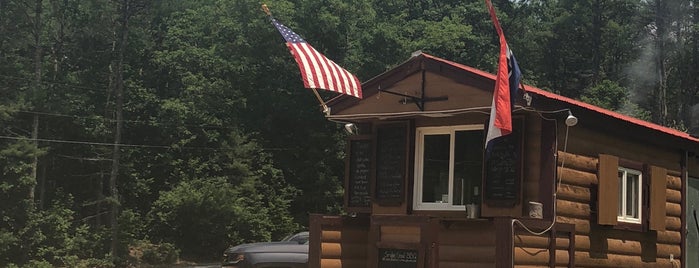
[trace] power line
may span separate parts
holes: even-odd
[[[122,120],[122,122],[131,123],[138,123],[153,126],[181,126],[196,127],[209,128],[232,129],[238,129],[235,127],[230,127],[217,125],[195,124],[168,124],[160,122],[155,121],[133,120]],[[118,120],[103,117],[101,118],[87,117],[83,116],[71,115],[55,113],[39,112],[32,111],[18,110],[18,112],[29,114],[34,114],[51,116],[58,117],[64,117],[81,119],[96,120],[101,120],[110,122],[114,123]]]
[[[234,127],[230,127],[215,125],[208,125],[186,124],[166,124],[159,122],[153,121],[131,120],[122,120],[122,122],[133,123],[139,123],[154,126],[158,125],[175,126],[181,126],[196,127],[209,128],[232,129],[237,129]],[[20,110],[19,112],[30,114],[47,115],[51,116],[76,118],[83,119],[97,120],[96,118],[62,114],[44,112],[24,111]],[[96,87],[88,87],[74,84],[51,81],[42,80],[42,84],[53,84],[67,86],[94,91],[98,91]],[[0,74],[0,77],[3,77],[20,80],[24,80],[32,83],[34,79],[11,76]],[[116,122],[117,120],[113,119],[105,118],[100,119],[110,122]],[[108,85],[102,85],[98,84],[97,86],[102,86],[106,88]]]
[[[59,85],[71,87],[79,89],[83,89],[95,92],[99,92],[104,91],[109,87],[105,84],[96,84],[95,87],[90,87],[77,84],[73,84],[65,82],[61,82],[53,80],[54,81],[48,81],[42,78],[41,83],[41,84],[54,85]],[[35,82],[34,79],[30,78],[19,77],[0,74],[0,77],[3,77],[11,79],[27,81],[28,82]],[[101,90],[102,86],[105,90]]]
[[[33,141],[47,142],[51,143],[74,144],[88,145],[109,146],[113,146],[118,145],[114,143],[93,142],[81,141],[60,140],[52,139],[34,139],[22,137],[0,136],[0,139],[12,140]],[[170,146],[156,145],[133,144],[117,144],[123,147],[142,148],[147,148],[170,149],[178,149]],[[233,150],[231,149],[227,149],[208,147],[179,147],[179,149],[196,150],[203,150],[222,151]]]

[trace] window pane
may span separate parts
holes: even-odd
[[[469,131],[457,131],[455,135],[455,145],[454,182],[453,195],[454,197],[453,204],[460,205],[471,203],[479,203],[479,198],[481,185],[483,154],[483,130],[471,130]]]
[[[423,174],[422,202],[436,202],[441,203],[448,194],[449,168],[450,144],[450,134],[441,134],[439,135],[425,135],[423,145]],[[446,202],[449,202],[447,197]]]
[[[639,185],[639,179],[638,175],[632,174],[627,174],[627,186],[626,193],[627,193],[626,200],[626,215],[632,218],[638,218],[638,207],[640,199],[638,195]]]
[[[617,207],[618,209],[617,216],[623,216],[623,210],[624,202],[623,204],[625,189],[624,191],[624,186],[623,182],[624,178],[624,171],[620,170],[618,172],[618,192],[618,200]]]

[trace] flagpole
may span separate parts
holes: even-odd
[[[321,97],[316,88],[311,88],[314,94],[318,100],[323,109],[323,112],[327,115],[331,114],[330,113],[330,111],[328,107]],[[264,12],[268,15],[269,18],[272,19],[272,14],[266,4],[262,4],[262,8]]]

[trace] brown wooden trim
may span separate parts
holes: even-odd
[[[415,174],[415,166],[416,136],[416,132],[415,119],[409,121],[408,140],[407,162],[406,175],[407,179],[406,180],[406,207],[407,213],[409,215],[413,208],[413,202],[415,194],[414,192]]]
[[[644,170],[645,164],[641,162],[636,161],[622,158],[619,158],[618,163],[619,166],[622,167],[632,169],[643,172]]]
[[[371,216],[370,220],[369,235],[368,243],[367,256],[368,260],[367,260],[369,268],[378,268],[378,252],[377,248],[372,245],[376,245],[380,240],[380,226],[376,224],[373,224],[373,220],[374,216]]]
[[[309,219],[309,234],[310,232],[309,241],[309,258],[308,262],[309,268],[320,268],[321,234],[322,230],[321,226],[323,215],[317,214],[310,214]]]
[[[552,220],[555,214],[554,209],[554,191],[557,175],[557,147],[557,135],[556,122],[542,119],[541,122],[541,161],[539,187],[539,199],[543,206],[543,219]]]
[[[559,232],[567,233],[569,241],[568,254],[569,254],[568,267],[571,268],[575,267],[575,238],[576,234],[575,229],[575,224],[561,223],[556,223],[555,227],[558,233]]]
[[[509,268],[513,267],[513,260],[514,246],[513,231],[512,218],[506,217],[495,217],[494,222],[496,233],[496,250],[495,248],[496,263],[495,268]]]
[[[370,219],[369,215],[365,214],[359,214],[356,216],[342,216],[342,225],[345,226],[349,226],[347,225],[354,226],[364,226],[368,227],[370,223]]]
[[[420,226],[428,224],[430,218],[426,216],[401,215],[400,215],[371,215],[371,221],[372,225],[420,225]]]
[[[428,216],[446,218],[463,218],[465,219],[467,215],[466,214],[465,210],[463,211],[456,211],[434,210],[415,210],[411,212],[413,215],[424,216]]]
[[[548,247],[549,257],[549,268],[556,268],[556,237],[557,239],[556,225],[554,224],[549,232],[549,243]]]
[[[620,230],[630,231],[639,232],[644,232],[646,228],[644,228],[644,224],[638,223],[632,223],[628,222],[618,221],[616,225],[613,226],[613,229]]]
[[[365,81],[362,85],[363,98],[367,98],[377,93],[379,88],[383,90],[388,89],[394,84],[419,71],[422,69],[422,63],[426,58],[422,55],[419,56],[412,58],[400,65],[391,69],[386,72],[367,81]],[[331,107],[332,111],[331,112],[335,114],[355,105],[361,101],[360,99],[347,95],[343,94],[326,101],[327,105]]]
[[[665,168],[654,166],[650,166],[649,171],[650,177],[649,179],[650,183],[649,218],[649,230],[664,231],[665,229],[666,206],[667,200],[666,194],[667,176],[667,171]]]
[[[680,229],[680,234],[687,234],[687,229],[686,225],[687,221],[686,217],[687,199],[687,187],[689,182],[688,165],[688,158],[689,156],[687,151],[682,152],[682,157],[680,165],[681,167],[681,197],[681,217],[680,215],[682,225]],[[681,235],[681,256],[680,258],[682,267],[686,267],[687,259],[687,246],[686,235]],[[671,174],[673,173],[667,172]]]
[[[376,246],[370,247],[368,256],[371,263],[369,267],[377,267],[379,262],[379,248],[412,249],[417,250],[419,254],[418,261],[418,267],[425,267],[425,264],[429,264],[433,260],[427,261],[428,255],[427,249],[429,244],[431,250],[432,245],[437,238],[438,226],[439,220],[432,220],[426,216],[404,215],[371,215],[370,222],[370,237],[372,237],[369,242]],[[420,232],[420,241],[417,243],[393,242],[389,241],[383,241],[381,237],[381,226],[413,226],[419,228]]]
[[[430,219],[426,230],[422,232],[422,240],[427,248],[426,252],[427,264],[429,268],[435,267],[439,267],[439,234],[441,219]]]
[[[482,90],[491,90],[494,86],[494,80],[490,79],[484,77],[471,72],[466,72],[462,69],[455,67],[455,66],[432,60],[425,60],[424,63],[425,69],[431,72],[450,78],[459,83],[472,86]]]
[[[649,231],[650,213],[650,204],[651,176],[650,165],[644,165],[642,171],[642,176],[641,181],[642,191],[641,200],[639,200],[641,203],[641,212],[642,210],[641,219],[642,232]],[[665,202],[663,202],[663,207],[665,206]]]
[[[599,154],[598,175],[597,200],[597,222],[601,225],[617,225],[618,196],[619,192],[618,185],[618,174],[619,158],[615,156],[603,154]]]

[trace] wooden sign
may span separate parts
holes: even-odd
[[[523,142],[524,122],[523,118],[518,118],[513,121],[513,133],[494,139],[491,147],[485,152],[484,161],[484,170],[483,174],[484,194],[485,203],[493,207],[512,207],[520,202],[521,194]]]
[[[401,204],[404,198],[406,170],[408,132],[408,126],[407,122],[398,122],[379,125],[376,130],[376,150],[375,197],[379,203]]]
[[[373,147],[372,144],[371,136],[359,136],[352,137],[348,143],[348,157],[346,165],[345,200],[345,206],[347,211],[352,212],[369,212],[368,208],[370,208],[371,202],[370,188]]]

